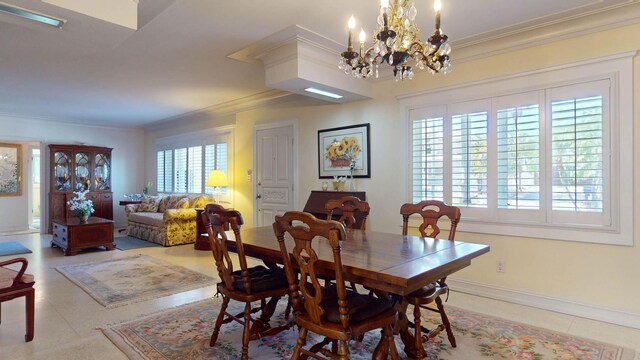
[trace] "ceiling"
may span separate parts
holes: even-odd
[[[266,87],[264,66],[260,63],[235,60],[228,56],[258,43],[269,36],[295,24],[323,36],[336,53],[346,44],[346,19],[354,13],[359,25],[371,33],[378,11],[377,0],[322,1],[300,0],[246,0],[224,1],[198,0],[124,0],[138,3],[138,31],[37,0],[1,0],[7,3],[68,20],[65,26],[59,29],[0,13],[0,115],[110,126],[143,127],[194,112],[277,96],[280,92]],[[496,34],[511,33],[548,23],[631,3],[638,0],[482,0],[443,0],[442,27],[452,40],[454,61],[456,48]],[[418,0],[418,23],[427,35],[433,25],[433,13],[431,1]]]

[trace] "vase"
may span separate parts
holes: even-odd
[[[346,191],[352,192],[356,191],[355,181],[354,180],[352,175],[350,175],[350,176],[346,181]]]
[[[87,223],[89,216],[90,215],[81,215],[83,216],[79,216],[79,219],[81,223]]]

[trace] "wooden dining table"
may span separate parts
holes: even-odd
[[[375,291],[395,294],[398,301],[396,305],[400,315],[397,330],[405,346],[404,350],[407,355],[414,358],[425,351],[417,352],[413,336],[408,329],[408,319],[405,315],[408,303],[405,296],[422,287],[445,277],[470,265],[472,259],[490,251],[488,245],[404,235],[363,230],[346,229],[347,239],[341,243],[341,247],[344,281],[360,284]],[[242,228],[241,233],[245,255],[270,263],[283,264],[280,249],[272,227]],[[318,273],[333,274],[333,254],[328,242],[318,239],[313,246],[319,257],[318,265]],[[233,252],[235,244],[233,232],[229,232],[229,247]],[[293,249],[293,240],[287,233],[285,239],[288,249]]]

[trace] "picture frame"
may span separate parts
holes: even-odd
[[[22,144],[0,143],[0,196],[22,196],[22,166],[21,162],[22,148]]]
[[[370,178],[370,123],[362,124],[318,130],[318,167],[320,179],[330,179],[334,177],[339,177],[351,175],[351,165],[354,165],[353,174],[353,178]]]

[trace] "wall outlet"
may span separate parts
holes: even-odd
[[[504,261],[503,260],[500,260],[496,261],[496,272],[500,273],[504,273],[505,271],[505,265],[506,265]]]

